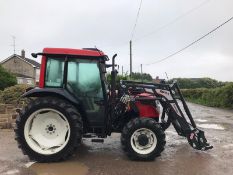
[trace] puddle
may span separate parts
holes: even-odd
[[[38,175],[86,175],[88,172],[88,167],[81,163],[77,161],[73,161],[75,162],[67,162],[49,163],[35,163],[30,166],[29,169],[36,173]]]
[[[233,118],[233,116],[224,116],[227,118]]]
[[[11,170],[10,170],[4,173],[4,175],[14,175],[19,173],[19,170],[15,169]]]
[[[197,124],[198,127],[209,129],[223,130],[225,129],[221,126],[216,124]]]
[[[228,144],[221,147],[226,149],[230,148],[233,148],[233,144]]]
[[[26,169],[27,168],[31,167],[34,163],[37,163],[35,162],[29,162],[25,164]]]
[[[164,132],[172,135],[177,135],[177,132],[173,131],[166,131]]]
[[[207,120],[203,119],[195,119],[195,121],[203,123],[201,122],[207,122]]]

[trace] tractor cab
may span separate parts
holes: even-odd
[[[49,48],[45,48],[42,53],[33,54],[34,58],[38,55],[42,55],[42,59],[40,75],[40,79],[39,88],[33,90],[38,92],[38,94],[46,96],[56,96],[64,98],[79,108],[85,119],[84,124],[89,127],[84,127],[92,131],[94,130],[101,133],[104,127],[105,123],[106,108],[108,99],[107,94],[107,89],[105,73],[106,73],[106,67],[105,63],[109,58],[101,51],[97,49],[75,49]],[[35,93],[32,90],[31,93]]]

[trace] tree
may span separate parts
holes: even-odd
[[[116,78],[116,85],[118,86],[120,82],[120,80],[128,80],[128,75],[127,74],[123,75],[119,75],[119,73]],[[111,74],[109,73],[108,72],[106,76],[107,77],[107,81],[110,85],[111,81]]]
[[[17,84],[17,80],[15,75],[9,72],[0,65],[0,90],[2,90],[6,88],[7,87],[9,87]]]
[[[146,81],[152,81],[153,79],[151,75],[146,73],[141,74],[141,73],[136,72],[132,72],[131,78],[134,80],[141,81],[141,80]]]

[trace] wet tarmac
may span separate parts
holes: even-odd
[[[0,175],[86,175],[128,175],[132,174],[137,175],[167,175],[171,174],[188,175],[207,175],[211,174],[222,175],[233,175],[233,111],[206,107],[194,104],[188,104],[199,128],[204,130],[208,140],[214,147],[214,149],[204,152],[195,150],[189,146],[186,139],[178,136],[172,126],[166,131],[166,137],[167,143],[164,152],[154,161],[150,162],[130,161],[124,154],[121,149],[119,134],[114,134],[103,143],[92,143],[89,139],[84,139],[82,145],[74,155],[67,161],[56,163],[38,163],[30,161],[27,156],[24,156],[18,148],[14,138],[14,134],[12,130],[0,130]]]

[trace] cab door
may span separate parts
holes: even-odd
[[[93,127],[103,127],[104,125],[105,113],[105,103],[104,99],[102,83],[101,84],[100,70],[97,61],[78,59],[71,58],[68,60],[67,73],[67,89],[71,91],[75,96],[77,98],[81,101],[81,104],[85,111],[86,116],[92,128]]]

